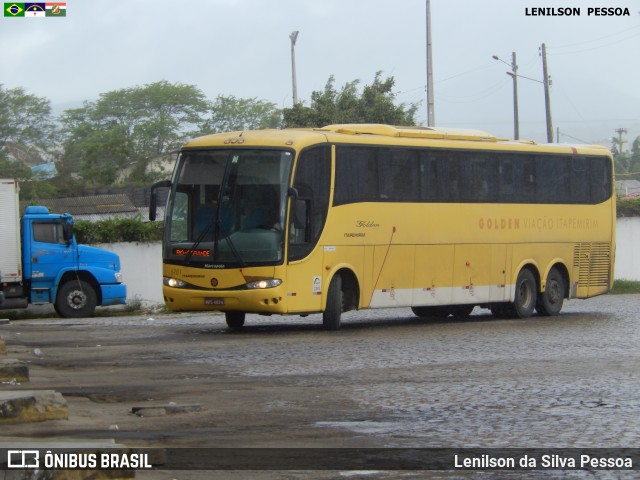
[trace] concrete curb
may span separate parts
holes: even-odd
[[[14,359],[0,358],[0,382],[12,382],[21,383],[29,381],[29,369],[27,365],[20,361]]]
[[[68,409],[66,401],[60,393],[50,390],[37,391],[33,390],[31,391],[10,391],[4,392],[0,391],[0,425],[15,424],[37,422],[52,420],[68,419]]]

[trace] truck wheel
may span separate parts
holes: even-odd
[[[90,317],[94,313],[97,303],[97,295],[93,287],[88,283],[82,280],[73,280],[64,284],[59,288],[56,301],[54,306],[56,311],[60,316],[68,318],[77,318]]]

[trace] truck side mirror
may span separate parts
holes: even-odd
[[[64,224],[63,222],[63,238],[65,242],[67,245],[71,243],[73,239],[74,234],[73,223],[69,222],[65,222]]]
[[[171,181],[168,180],[164,180],[154,183],[151,188],[150,198],[149,213],[149,221],[156,221],[157,211],[157,204],[158,188],[171,188]]]

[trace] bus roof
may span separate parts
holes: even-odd
[[[327,142],[332,143],[368,143],[381,145],[446,147],[442,142],[446,142],[446,146],[452,148],[476,148],[486,150],[510,150],[567,153],[596,154],[610,153],[606,147],[595,145],[541,144],[531,141],[500,138],[482,130],[441,128],[416,126],[395,126],[380,124],[334,124],[319,128],[301,128],[236,131],[209,135],[190,140],[183,147],[188,148],[200,148],[213,146],[234,145],[279,147],[300,147]],[[367,136],[366,141],[361,137]]]
[[[438,128],[415,126],[406,126],[402,127],[379,124],[336,124],[326,126],[321,129],[337,133],[353,135],[363,134],[396,137],[438,139],[455,140],[488,141],[495,142],[499,139],[492,134],[479,130],[455,129]]]

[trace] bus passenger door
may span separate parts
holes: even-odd
[[[292,312],[319,312],[322,308],[322,295],[330,285],[323,284],[324,268],[323,257],[327,248],[319,245],[320,239],[324,230],[329,207],[331,176],[331,147],[326,144],[309,148],[301,152],[296,167],[293,186],[289,191],[289,224],[287,230],[288,251],[287,282],[287,311]]]

